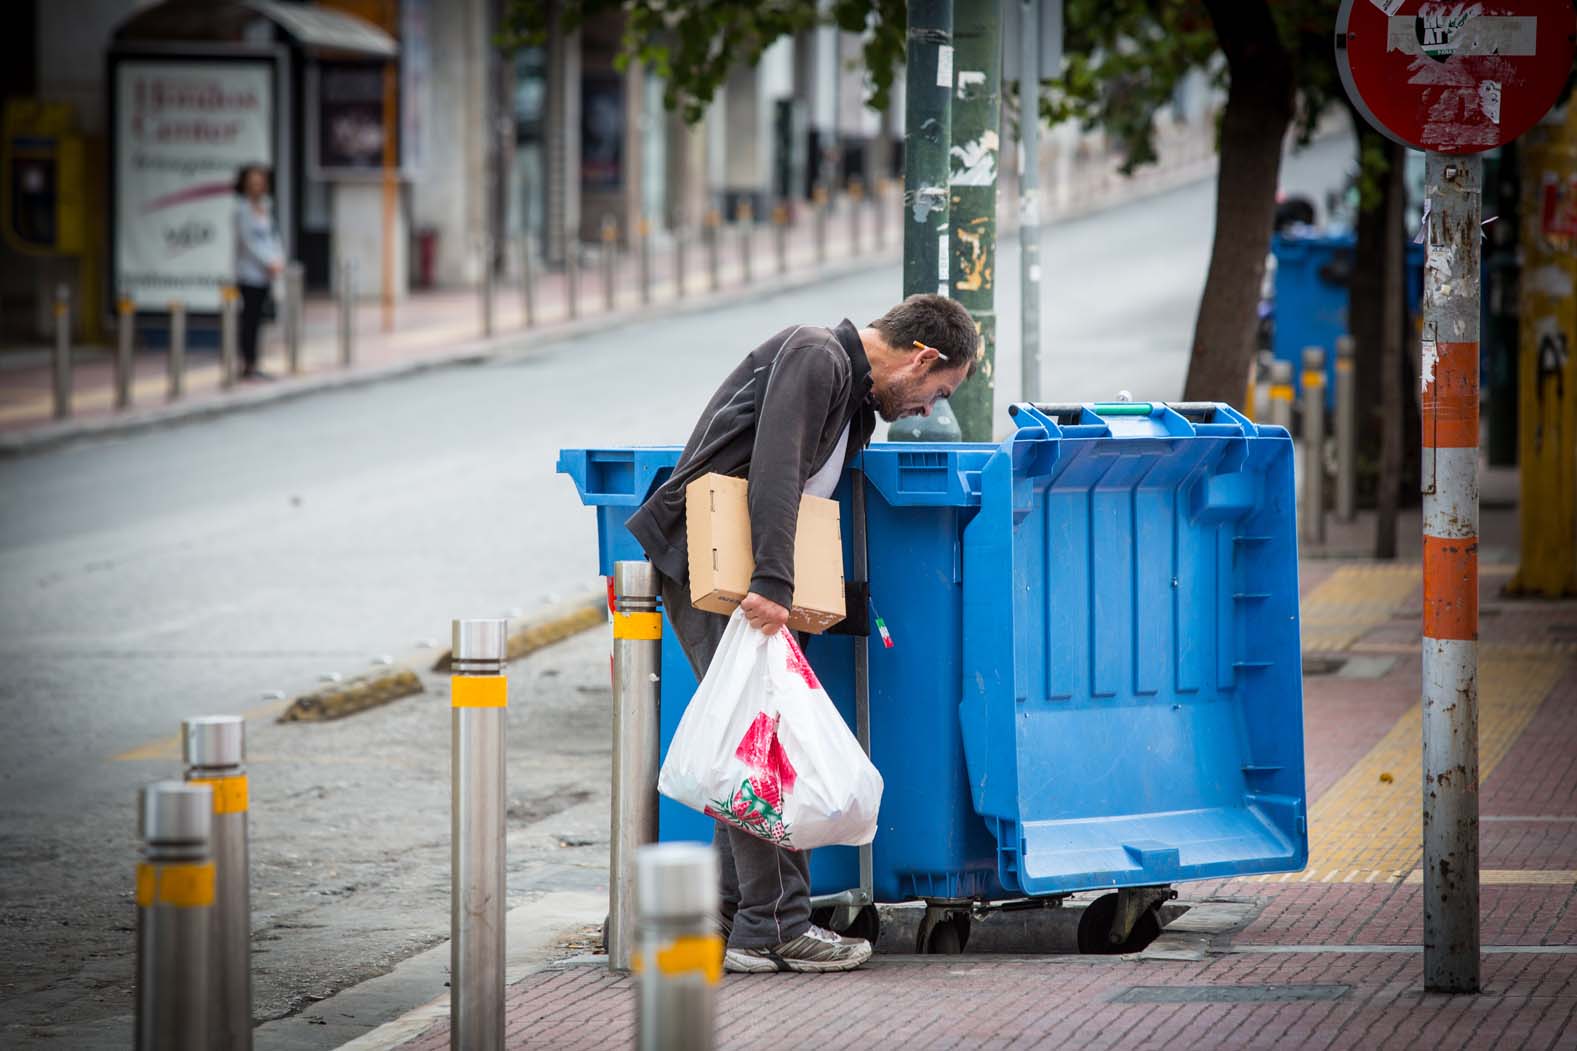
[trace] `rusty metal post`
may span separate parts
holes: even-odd
[[[863,252],[862,215],[864,204],[864,182],[858,177],[852,177],[848,186],[851,244],[851,255],[858,256]]]
[[[818,264],[825,263],[827,256],[827,225],[829,204],[828,193],[824,185],[816,185],[814,192],[813,204],[815,215],[814,231],[815,251],[815,259]]]
[[[1423,628],[1422,657],[1424,978],[1427,991],[1476,993],[1480,987],[1477,672],[1478,598],[1479,281],[1482,161],[1478,156],[1448,156],[1431,152],[1425,157],[1428,204],[1422,312],[1421,381],[1423,528]]]
[[[55,337],[52,360],[54,418],[64,419],[70,416],[72,407],[73,367],[71,340],[71,296],[69,286],[61,282],[57,287],[54,305]]]
[[[177,300],[169,303],[169,337],[167,367],[167,401],[175,401],[183,396],[185,383],[186,317],[186,309],[184,301]]]
[[[780,204],[773,208],[772,218],[774,226],[775,248],[778,275],[786,274],[788,270],[788,247],[787,243],[788,229],[788,211],[786,205]]]
[[[120,410],[126,409],[131,405],[134,367],[135,308],[131,298],[123,296],[117,302],[117,341],[114,372],[115,386],[115,409]]]

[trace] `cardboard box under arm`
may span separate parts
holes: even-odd
[[[691,482],[686,489],[687,542],[692,605],[701,610],[730,615],[749,592],[754,569],[746,480],[711,472]],[[795,542],[795,585],[788,625],[793,630],[820,634],[846,617],[839,510],[837,501],[806,495],[801,499]]]

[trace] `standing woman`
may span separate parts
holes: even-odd
[[[240,321],[240,345],[243,365],[242,379],[270,379],[258,369],[258,342],[260,326],[271,300],[271,284],[284,268],[284,253],[273,215],[270,189],[270,172],[266,167],[256,164],[243,166],[237,176],[236,191],[238,197],[235,216],[235,279],[242,301]]]

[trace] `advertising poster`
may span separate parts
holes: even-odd
[[[384,95],[384,65],[380,62],[321,62],[319,68],[316,131],[316,168],[322,172],[335,174],[376,172],[382,169],[385,136]]]
[[[273,66],[266,62],[214,61],[124,60],[116,66],[115,209],[115,284],[117,293],[131,297],[138,309],[164,311],[173,300],[184,300],[190,312],[217,312],[220,286],[233,281],[234,182],[242,164],[272,164],[274,155]]]

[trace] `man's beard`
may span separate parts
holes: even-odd
[[[887,423],[894,423],[905,417],[918,414],[915,410],[906,411],[909,391],[903,387],[873,394],[878,415]]]

